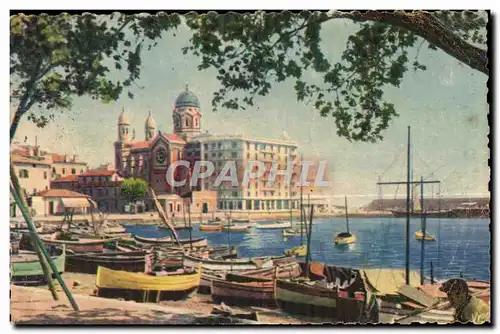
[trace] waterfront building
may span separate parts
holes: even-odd
[[[88,165],[86,162],[80,161],[78,155],[73,155],[71,156],[67,154],[62,155],[57,153],[51,153],[53,163],[51,167],[52,169],[52,180],[53,180],[70,175],[79,175],[83,173],[88,170]]]
[[[144,122],[144,140],[136,139],[125,109],[119,114],[117,125],[117,140],[114,144],[115,150],[115,170],[124,177],[140,177],[146,180],[155,191],[166,211],[175,214],[179,198],[170,195],[184,197],[188,192],[191,196],[192,204],[195,197],[203,199],[192,210],[211,212],[216,210],[263,211],[281,211],[299,208],[299,187],[295,186],[299,180],[301,169],[297,143],[289,139],[275,139],[257,138],[240,135],[214,135],[207,132],[201,133],[201,107],[198,97],[187,88],[176,99],[172,113],[173,133],[164,133],[158,130],[151,111]],[[190,185],[194,164],[198,161],[209,161],[216,167],[210,177],[198,180],[194,185]],[[242,181],[249,161],[262,161],[265,166],[265,172],[256,179],[251,179],[247,185]],[[228,161],[235,161],[238,184],[233,186],[228,180],[214,186],[215,181],[220,174],[227,171],[224,167]],[[273,184],[268,184],[273,163],[277,164],[279,170],[286,170],[289,162],[293,163],[291,182],[287,183],[284,175],[277,175]],[[167,175],[168,166],[180,160],[188,161],[191,167],[178,166],[172,175]],[[188,180],[184,186],[172,187],[166,178],[177,181]],[[315,180],[317,167],[312,166],[307,175],[307,180]],[[310,193],[313,187],[305,187],[304,193]],[[199,191],[204,191],[203,195],[194,196]],[[316,201],[321,201],[320,197],[316,196]]]
[[[50,190],[43,191],[36,195],[32,196],[31,200],[32,202],[32,207],[37,216],[62,215],[66,212],[73,212],[73,214],[85,214],[89,212],[91,204],[89,196],[84,194],[64,189],[48,189]]]
[[[127,203],[120,195],[120,190],[123,179],[114,169],[109,169],[109,166],[103,166],[105,168],[89,170],[80,175],[70,175],[51,182],[51,187],[54,189],[65,189],[77,192],[90,197],[95,202],[97,207],[100,211],[113,213],[118,212],[122,212]]]

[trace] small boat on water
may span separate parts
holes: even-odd
[[[357,241],[356,237],[352,234],[348,232],[341,232],[335,237],[334,242],[337,245],[346,245],[354,243]]]
[[[44,274],[37,255],[36,252],[26,251],[19,251],[19,254],[11,255],[10,260],[10,265],[11,281],[16,285],[35,285],[46,284]],[[66,256],[64,252],[57,256],[53,256],[52,259],[60,274],[64,272]]]
[[[300,263],[302,275],[298,278],[292,279],[276,279],[275,299],[282,310],[294,314],[300,314],[333,322],[352,323],[379,323],[379,314],[377,301],[374,295],[367,291],[364,280],[359,270],[351,268],[338,267],[317,263],[311,263],[307,272],[305,263]]]
[[[133,235],[135,240],[140,243],[152,245],[157,245],[174,246],[178,244],[170,237],[164,238],[151,238],[141,237],[137,235]],[[182,239],[181,238],[180,242],[184,247],[188,246],[199,247],[204,247],[208,246],[206,238],[202,238]]]
[[[212,223],[202,224],[200,223],[199,227],[200,231],[222,231],[222,226],[220,222],[216,222],[218,223]]]
[[[259,229],[285,229],[290,228],[292,227],[292,223],[290,221],[286,222],[282,221],[276,221],[278,222],[270,223],[262,223],[256,224],[256,228]]]
[[[336,245],[346,245],[350,244],[355,243],[357,239],[356,238],[354,234],[350,233],[349,228],[349,221],[348,212],[347,201],[347,197],[345,197],[345,205],[346,225],[346,232],[342,232],[336,235],[334,239],[335,246]]]
[[[82,254],[68,255],[66,261],[66,272],[71,272],[91,274],[96,274],[99,267],[104,267],[110,269],[131,272],[147,272],[152,271],[154,258],[154,254],[152,252],[142,251],[130,251],[127,252],[88,253]]]
[[[231,225],[224,225],[222,226],[222,230],[228,232],[243,232],[243,233],[251,231],[252,227],[251,225],[237,225],[233,224]]]
[[[424,235],[422,231],[421,230],[416,232],[415,231],[415,236],[416,240],[421,240],[425,239],[427,241],[436,241],[436,239],[432,234],[426,233],[424,239]]]
[[[96,282],[98,296],[108,298],[122,298],[126,300],[133,300],[139,302],[158,302],[162,300],[175,300],[186,299],[196,292],[200,284],[201,276],[201,268],[190,270],[186,268],[178,272],[154,272],[149,274],[143,273],[134,273],[114,270],[102,267],[98,267]]]
[[[231,222],[235,224],[249,224],[253,222],[249,219],[231,219]]]
[[[300,236],[300,231],[296,230],[298,229],[289,228],[282,231],[282,236],[285,237],[289,237]]]
[[[307,255],[307,245],[303,245],[305,244],[301,245],[300,245],[287,250],[285,250],[285,255],[289,256],[293,256],[304,257]]]

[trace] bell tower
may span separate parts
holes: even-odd
[[[124,108],[122,108],[122,111],[118,119],[118,141],[121,142],[129,142],[131,139],[129,134],[130,124],[130,123],[127,116],[126,116]]]
[[[155,135],[156,129],[156,125],[154,120],[152,116],[152,112],[150,111],[149,110],[149,115],[145,122],[145,140],[147,141],[152,140]]]
[[[201,124],[200,103],[198,97],[188,89],[186,84],[186,89],[176,98],[173,114],[174,133],[178,135],[187,141],[199,134],[201,130]]]

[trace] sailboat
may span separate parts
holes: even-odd
[[[345,197],[345,203],[346,223],[346,232],[342,232],[338,234],[337,235],[334,240],[335,245],[344,245],[351,244],[355,242],[356,242],[356,238],[349,230],[348,208],[347,205],[347,197]]]
[[[301,183],[300,192],[300,208],[301,212],[300,223],[300,232],[301,240],[300,245],[292,248],[285,251],[285,255],[290,256],[296,256],[303,257],[307,255],[307,245],[303,245],[303,227],[305,216],[304,210],[303,207],[303,187]],[[301,167],[302,165],[302,155],[301,157]],[[301,169],[301,173],[302,175],[302,171]]]
[[[284,238],[288,237],[292,237],[300,235],[300,231],[299,231],[296,229],[292,228],[293,218],[291,202],[289,206],[290,208],[290,228],[288,228],[282,231],[282,235]]]

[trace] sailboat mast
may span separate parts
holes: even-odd
[[[301,153],[301,166],[299,179],[300,181],[300,236],[301,234],[300,241],[300,245],[303,245],[303,223],[305,216],[304,218],[303,211],[303,193],[302,174],[303,168],[302,163],[303,159],[303,155]]]
[[[410,285],[410,273],[409,264],[410,252],[409,248],[410,238],[409,232],[410,234],[410,202],[411,178],[410,180],[411,174],[410,156],[411,154],[411,129],[409,125],[408,128],[407,151],[407,186],[406,221],[406,238],[405,261],[406,284]]]
[[[347,198],[345,195],[345,209],[346,221],[346,225],[347,233],[349,233],[349,222],[348,211]]]
[[[424,260],[425,248],[426,226],[426,219],[424,209],[424,189],[423,176],[421,176],[420,190],[421,194],[421,218],[422,232],[423,236],[421,246],[421,265],[420,263],[421,277],[420,284],[423,285],[424,283]]]

